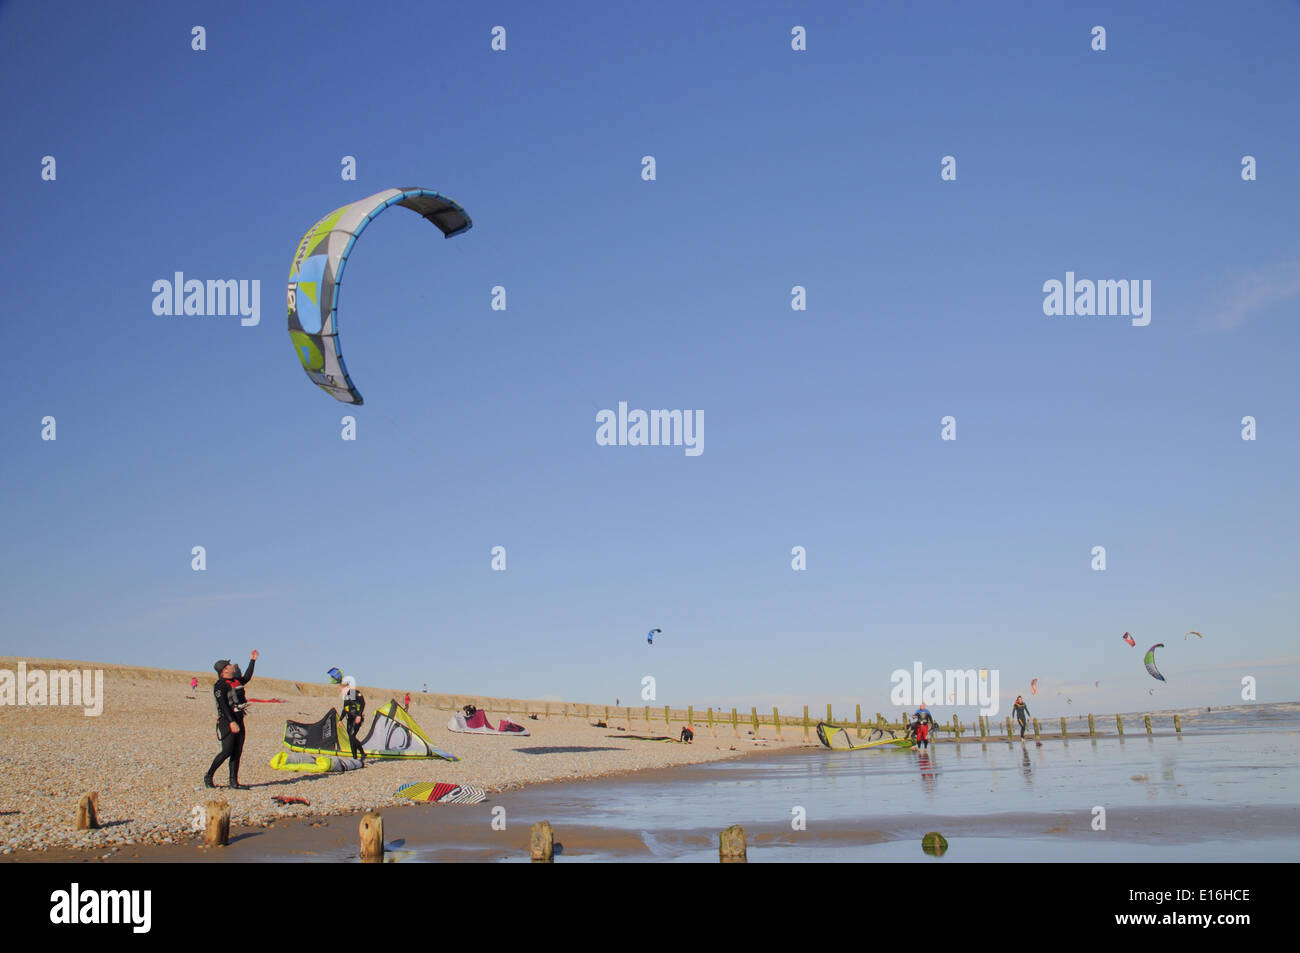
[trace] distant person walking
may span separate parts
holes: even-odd
[[[213,686],[213,693],[217,711],[216,731],[221,750],[212,763],[204,777],[204,786],[210,788],[215,787],[213,779],[215,772],[223,762],[229,761],[229,788],[247,790],[248,786],[238,783],[239,766],[245,741],[243,726],[247,704],[243,687],[251,680],[259,653],[254,649],[250,655],[249,667],[246,673],[226,659],[219,660],[213,665],[218,677]]]
[[[364,696],[356,689],[355,679],[351,676],[345,676],[342,691],[343,705],[343,718],[353,758],[359,759],[364,766],[365,754],[363,745],[356,738],[364,720],[365,702]]]
[[[1025,735],[1027,724],[1027,717],[1029,714],[1026,703],[1024,701],[1023,696],[1017,696],[1015,703],[1013,705],[1013,715],[1018,720],[1020,727],[1020,736],[1022,740]]]
[[[198,677],[192,677],[190,684],[191,691],[196,691],[198,686]]]
[[[409,712],[410,700],[411,697],[409,692],[407,692],[404,697],[403,708]]]

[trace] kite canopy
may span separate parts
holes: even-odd
[[[1154,653],[1155,649],[1164,647],[1164,643],[1157,643],[1149,648],[1144,657],[1144,663],[1148,673],[1158,680],[1166,681],[1165,677],[1159,672],[1156,666]]]
[[[1031,694],[1036,695],[1037,689],[1038,679],[1034,678],[1031,682]]]
[[[1194,630],[1190,630],[1185,636],[1185,641],[1189,635],[1196,635],[1200,639],[1204,639],[1201,633]]]
[[[368,758],[437,758],[457,762],[458,758],[436,748],[411,716],[394,701],[390,701],[374,713],[369,732],[359,743]],[[294,751],[327,756],[342,756],[339,741],[341,736],[339,718],[336,710],[332,708],[321,720],[311,725],[286,720],[284,746]]]
[[[647,641],[649,644],[653,644],[653,637],[657,634],[661,634],[662,630],[658,628],[654,628],[649,631],[647,635]]]
[[[1135,641],[1127,631],[1122,638],[1129,646],[1133,647],[1137,646]]]
[[[301,240],[292,261],[287,290],[288,328],[296,352],[310,380],[339,401],[359,405],[364,402],[345,369],[338,340],[337,309],[343,270],[354,244],[371,220],[390,206],[399,205],[419,213],[450,238],[471,229],[472,221],[460,205],[434,191],[419,188],[389,189],[337,209],[316,222]]]

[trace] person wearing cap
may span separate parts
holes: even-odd
[[[242,672],[227,659],[221,659],[213,664],[218,677],[212,688],[217,710],[216,732],[221,749],[204,776],[204,786],[210,788],[215,787],[213,780],[215,772],[223,762],[229,761],[229,788],[247,790],[248,786],[238,783],[238,774],[245,738],[243,726],[247,705],[243,688],[252,677],[259,654],[256,649],[250,653],[250,660],[247,672]]]

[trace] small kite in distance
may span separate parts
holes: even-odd
[[[1031,694],[1036,695],[1037,689],[1038,679],[1034,678],[1031,682]]]
[[[655,634],[661,634],[662,630],[658,628],[654,628],[649,631],[647,635],[647,640],[648,644],[653,644],[653,639]]]
[[[1137,646],[1135,641],[1127,631],[1122,637],[1125,642],[1132,647]]]
[[[1195,634],[1199,638],[1203,638],[1202,634],[1194,630],[1190,630],[1185,636],[1185,640],[1187,640],[1187,636]]]

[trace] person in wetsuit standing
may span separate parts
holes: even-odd
[[[923,702],[913,716],[912,732],[918,747],[928,748],[930,743],[930,737],[934,722],[931,714]]]
[[[227,659],[220,659],[213,665],[218,677],[213,686],[213,693],[217,711],[216,731],[221,750],[204,776],[204,786],[210,788],[214,787],[213,776],[222,763],[229,760],[229,788],[247,790],[248,786],[238,783],[238,774],[245,738],[243,726],[247,704],[243,688],[251,680],[259,653],[254,649],[250,655],[250,660],[247,672],[242,672]]]
[[[365,761],[365,749],[356,737],[364,721],[365,701],[364,697],[356,688],[355,679],[347,675],[344,682],[344,688],[342,696],[342,715],[351,749],[351,756],[360,760],[363,766]]]
[[[1013,716],[1018,720],[1020,727],[1020,736],[1023,741],[1026,731],[1028,711],[1027,706],[1023,699],[1023,696],[1018,696],[1013,706]]]

